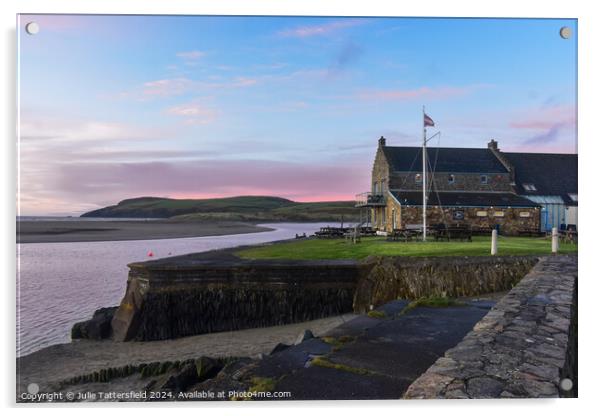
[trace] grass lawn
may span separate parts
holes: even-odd
[[[340,239],[323,240],[319,239],[307,239],[268,245],[237,251],[238,256],[248,259],[297,259],[301,260],[322,259],[361,259],[371,255],[396,256],[485,256],[490,255],[490,236],[475,236],[472,242],[437,242],[433,241],[421,242],[392,242],[383,237],[362,238],[361,242],[356,244]],[[551,254],[551,241],[544,238],[514,237],[506,237],[500,236],[498,240],[498,255],[526,255]],[[560,244],[559,254],[577,253],[577,244]]]

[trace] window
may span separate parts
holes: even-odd
[[[448,177],[448,182],[449,184],[453,184],[455,181],[455,175],[451,174],[449,174]]]
[[[420,174],[416,174],[415,177],[415,182],[418,183],[422,183],[422,175]]]
[[[502,211],[495,211],[493,215],[495,216],[493,217],[504,217],[504,212]]]
[[[487,184],[488,182],[488,176],[486,175],[481,175],[480,178],[480,183],[483,184]]]
[[[527,211],[524,211],[520,212],[519,216],[523,218],[527,218],[531,216],[531,213]]]
[[[527,191],[535,191],[537,190],[533,183],[526,183],[524,185],[523,183],[523,188]]]
[[[487,211],[477,211],[476,214],[477,217],[487,217]]]
[[[578,194],[568,194],[568,195],[572,201],[577,202],[578,202]]]

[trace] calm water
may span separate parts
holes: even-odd
[[[125,291],[129,263],[148,259],[147,254],[151,249],[155,259],[189,253],[292,238],[297,233],[310,235],[326,224],[302,224],[281,223],[265,225],[276,230],[259,233],[203,237],[154,240],[58,243],[41,243],[21,244],[17,245],[17,264],[19,272],[17,278],[17,355],[25,355],[47,346],[70,341],[70,330],[74,323],[91,318],[94,311],[101,307],[118,305]]]

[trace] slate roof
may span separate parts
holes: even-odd
[[[439,199],[434,192],[430,193],[427,203],[428,206],[435,205],[450,207],[456,206],[461,207],[536,207],[540,205],[524,197],[511,193],[487,192],[448,192],[438,191]],[[422,206],[422,192],[390,191],[401,205]]]
[[[502,152],[515,168],[515,172],[516,192],[521,195],[554,196],[561,196],[567,205],[577,205],[577,202],[572,200],[568,194],[578,194],[578,158],[577,154],[555,154],[533,153],[520,153]],[[529,191],[524,188],[523,184],[533,184],[537,190]]]
[[[489,149],[485,148],[427,148],[427,156],[431,166],[438,172],[475,173],[508,173],[503,165]],[[422,147],[400,147],[384,146],[383,149],[385,156],[392,170],[404,172],[413,171],[422,171]]]

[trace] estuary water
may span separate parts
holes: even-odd
[[[326,224],[318,223],[278,223],[274,224],[260,224],[275,230],[266,232],[219,236],[150,240],[53,243],[30,243],[17,245],[17,356],[25,355],[51,345],[70,342],[70,330],[74,323],[91,318],[94,311],[99,308],[118,305],[125,292],[128,272],[127,263],[148,260],[147,252],[152,251],[154,255],[153,259],[216,249],[288,239],[303,233],[310,235]]]

